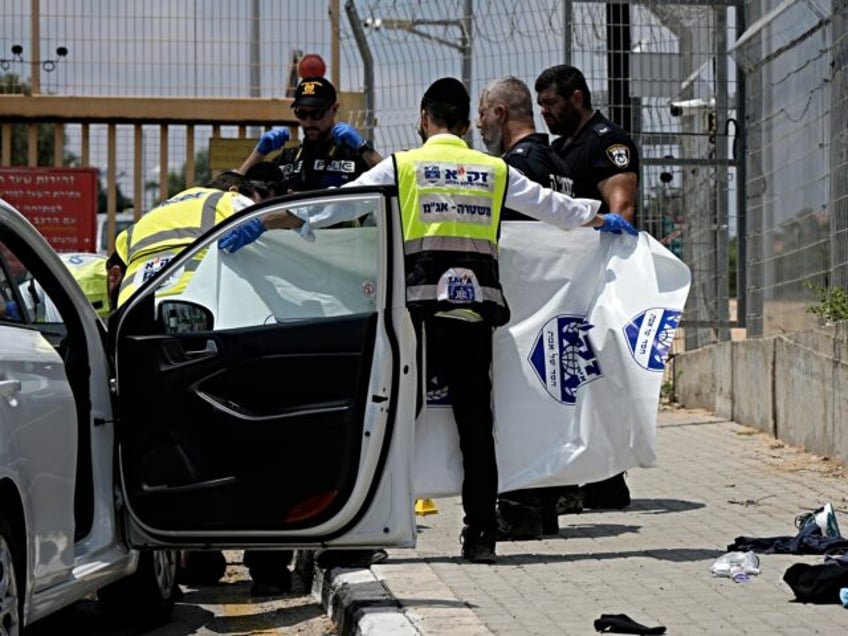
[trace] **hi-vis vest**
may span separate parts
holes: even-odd
[[[104,318],[108,316],[110,309],[108,293],[106,261],[106,257],[98,254],[84,253],[61,253],[59,256],[99,315]]]
[[[127,266],[118,296],[118,306],[122,305],[143,283],[154,275],[187,246],[208,230],[234,213],[233,200],[241,195],[235,192],[225,192],[214,188],[196,187],[184,191],[165,201],[145,215],[116,238],[115,250]],[[157,296],[175,294],[183,291],[205,255],[204,249],[189,261],[157,290]]]
[[[403,228],[408,306],[432,314],[467,309],[495,326],[505,324],[509,318],[509,310],[504,298],[498,275],[497,252],[500,218],[508,180],[508,168],[503,160],[469,149],[460,137],[440,136],[429,140],[420,148],[393,154],[398,186]]]

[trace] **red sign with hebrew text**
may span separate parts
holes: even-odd
[[[0,167],[0,196],[24,215],[40,232],[57,252],[96,252],[97,183],[98,173],[95,168],[21,167]]]

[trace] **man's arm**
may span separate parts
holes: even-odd
[[[569,230],[579,226],[600,227],[604,224],[604,216],[596,214],[602,202],[592,199],[577,199],[541,186],[527,178],[516,170],[509,166],[509,179],[506,198],[504,202],[507,207],[538,220],[550,223],[565,230]]]
[[[598,183],[598,188],[610,211],[618,213],[631,224],[635,222],[636,205],[635,205],[638,181],[637,174],[631,171],[614,175]]]
[[[384,159],[377,151],[372,148],[368,148],[361,153],[361,157],[363,161],[369,169],[374,167],[380,163]]]

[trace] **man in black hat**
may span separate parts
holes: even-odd
[[[339,106],[336,89],[330,81],[322,77],[306,77],[301,80],[296,89],[292,106],[303,131],[303,141],[298,145],[287,147],[272,160],[279,168],[292,191],[300,191],[338,187],[355,178],[378,163],[382,158],[367,141],[349,123],[336,123],[335,119]],[[238,170],[243,174],[270,153],[283,147],[290,138],[288,128],[276,128],[264,133],[253,151]]]

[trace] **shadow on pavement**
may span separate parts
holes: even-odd
[[[713,560],[724,554],[723,550],[709,549],[683,548],[659,548],[641,550],[606,552],[592,552],[573,554],[557,554],[532,552],[517,554],[507,554],[499,553],[496,566],[525,565],[555,563],[577,562],[585,560],[612,560],[641,557],[674,562],[695,562],[705,560]],[[391,557],[388,564],[450,563],[466,564],[472,567],[481,567],[467,562],[458,556],[447,555],[437,556],[402,558]],[[514,547],[521,544],[525,544],[532,549],[534,541],[510,543]]]
[[[707,505],[705,503],[678,499],[664,499],[660,498],[654,499],[649,498],[645,499],[638,498],[632,500],[631,505],[625,510],[636,512],[645,512],[653,514],[662,514],[682,512],[703,508]]]

